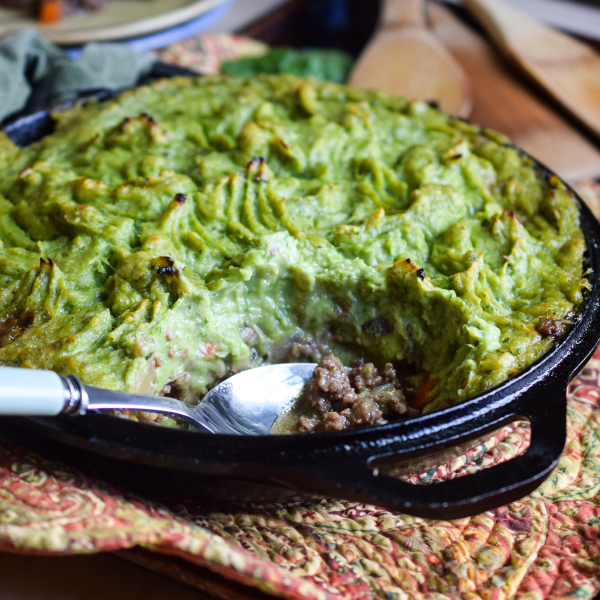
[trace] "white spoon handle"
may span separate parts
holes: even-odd
[[[0,415],[23,416],[56,416],[65,408],[66,394],[65,386],[59,375],[51,371],[5,367],[1,367],[0,372]]]
[[[5,367],[0,367],[0,416],[55,416],[60,414],[83,415],[88,411],[125,409],[135,411],[159,412],[184,419],[196,426],[205,429],[205,425],[193,412],[191,407],[182,401],[171,398],[148,396],[140,396],[85,386],[74,376],[62,377],[51,371]]]

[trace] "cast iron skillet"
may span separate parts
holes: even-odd
[[[411,420],[349,431],[281,436],[243,436],[213,435],[169,429],[103,415],[72,417],[13,419],[0,422],[5,432],[22,437],[31,448],[144,494],[209,498],[216,501],[295,501],[328,496],[371,503],[422,517],[448,519],[465,517],[514,501],[533,491],[549,474],[561,455],[566,439],[566,386],[590,358],[600,339],[600,226],[584,202],[577,198],[582,228],[586,239],[591,288],[572,327],[556,344],[553,349],[526,370],[492,390],[456,406]],[[521,417],[531,422],[532,443],[525,454],[507,462],[464,477],[430,485],[413,485],[386,474],[386,463],[401,461],[407,466],[418,464],[420,468],[441,463],[446,455],[474,445],[472,440]],[[5,130],[15,142],[23,146],[38,140],[51,131],[51,118],[42,111],[13,123]],[[536,163],[545,178],[553,175],[545,166]]]

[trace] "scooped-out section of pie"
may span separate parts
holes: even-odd
[[[547,179],[501,135],[449,116],[424,103],[340,85],[277,75],[241,79],[226,76],[166,79],[102,102],[91,102],[55,114],[56,131],[26,148],[18,148],[2,133],[0,143],[0,365],[47,369],[78,376],[84,383],[116,390],[167,395],[195,404],[217,382],[241,370],[285,360],[318,362],[333,353],[347,367],[352,359],[394,369],[394,389],[409,388],[401,415],[432,411],[462,401],[499,384],[543,355],[569,327],[588,287],[584,262],[585,244],[575,198],[556,178]],[[175,420],[147,413],[133,417],[175,426]]]

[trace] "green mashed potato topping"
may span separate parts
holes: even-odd
[[[94,102],[56,114],[56,132],[21,150],[3,136],[0,140],[0,364],[45,369],[79,376],[84,383],[111,389],[173,395],[195,403],[213,384],[240,370],[283,360],[317,360],[333,352],[346,364],[358,356],[429,381],[426,412],[464,400],[497,385],[538,359],[567,328],[588,286],[584,271],[585,245],[575,199],[555,178],[548,181],[498,134],[453,118],[425,104],[345,86],[285,76],[261,76],[245,79],[221,76],[164,80],[101,103]]]

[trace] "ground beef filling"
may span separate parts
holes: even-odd
[[[400,387],[394,368],[389,362],[380,374],[373,363],[358,365],[348,372],[337,357],[330,355],[320,361],[305,389],[306,402],[314,413],[314,417],[300,416],[297,425],[297,431],[306,433],[317,431],[339,431],[359,426],[376,425],[400,418],[414,417],[420,414],[419,410],[408,405]]]

